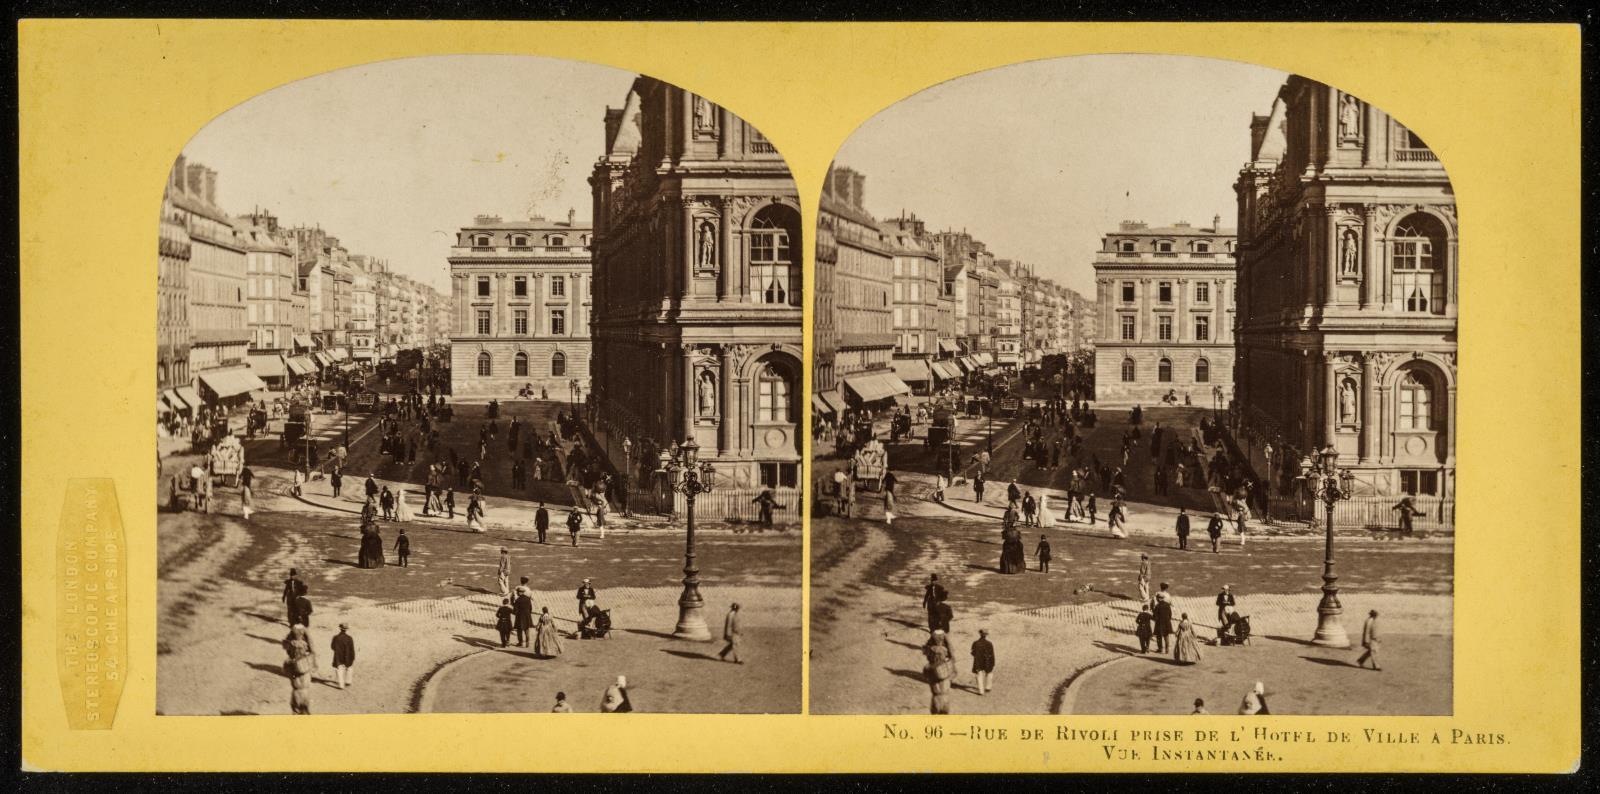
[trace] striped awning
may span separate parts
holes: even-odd
[[[203,403],[196,388],[192,386],[181,386],[173,390],[191,410],[201,407]]]
[[[934,363],[932,367],[934,375],[939,378],[949,380],[957,380],[961,378],[962,374],[958,366],[952,361],[939,361]]]
[[[958,348],[955,342],[950,339],[938,339],[938,345],[940,352],[953,353],[958,352]]]
[[[929,382],[932,378],[928,365],[922,359],[900,359],[891,361],[894,372],[903,382]]]
[[[313,358],[317,364],[324,368],[331,366],[334,362],[332,356],[326,352],[321,350],[313,352]]]
[[[286,363],[290,371],[296,375],[311,375],[316,373],[316,365],[307,356],[296,356],[286,359]]]
[[[285,374],[285,367],[283,359],[280,354],[247,354],[247,361],[250,368],[257,376],[264,378],[283,378]]]
[[[247,368],[228,369],[203,372],[199,374],[200,381],[207,388],[217,395],[219,400],[267,388],[266,384],[253,372]]]
[[[994,365],[995,361],[991,354],[987,352],[978,352],[973,357],[974,361],[981,367],[986,367]]]
[[[164,402],[172,408],[181,411],[191,410],[194,406],[188,404],[173,388],[162,391],[160,396]]]
[[[349,349],[342,347],[332,349],[332,356],[334,361],[344,361],[350,359]]]
[[[293,344],[298,348],[310,351],[313,347],[312,341],[309,336],[302,335],[293,335]]]
[[[813,394],[813,405],[821,414],[832,415],[842,412],[846,407],[846,403],[836,389]]]
[[[906,394],[910,392],[910,388],[894,374],[889,372],[879,372],[848,377],[844,379],[845,386],[862,402],[868,403],[891,398],[899,394]]]
[[[980,369],[980,365],[970,356],[964,356],[957,360],[958,365],[968,373],[976,372]]]

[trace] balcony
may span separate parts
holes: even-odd
[[[564,246],[452,246],[450,250],[450,258],[522,258],[546,256],[564,258],[587,258],[591,247],[587,246]]]
[[[1399,162],[1437,162],[1438,158],[1431,150],[1425,149],[1395,149],[1395,159]]]

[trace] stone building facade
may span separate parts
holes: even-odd
[[[202,164],[179,159],[178,169],[185,175],[182,189],[168,191],[176,220],[186,227],[191,244],[188,266],[188,315],[191,332],[188,367],[191,378],[198,378],[206,371],[245,366],[250,333],[247,321],[247,264],[245,242],[242,230],[217,204],[218,173]]]
[[[267,211],[256,211],[239,217],[247,251],[247,319],[250,330],[250,350],[255,351],[292,351],[295,326],[294,296],[297,278],[294,252],[279,226],[277,218]]]
[[[1353,469],[1361,490],[1382,494],[1409,493],[1448,500],[1454,491],[1458,268],[1455,196],[1444,167],[1418,136],[1377,108],[1329,86],[1296,76],[1285,82],[1268,114],[1252,119],[1252,158],[1236,181],[1239,215],[1239,340],[1235,378],[1239,414],[1248,432],[1282,449],[1278,461],[1295,460],[1331,444],[1340,452],[1339,465]]]
[[[1235,261],[1235,230],[1221,227],[1219,215],[1208,229],[1181,222],[1169,227],[1150,227],[1143,222],[1123,221],[1117,230],[1106,234],[1095,260],[1099,327],[1095,345],[1095,399],[1104,405],[1151,405],[1170,393],[1194,405],[1211,406],[1220,388],[1223,404],[1232,394]]]
[[[831,367],[838,391],[818,392],[829,405],[877,402],[907,390],[903,383],[896,385],[882,376],[892,377],[892,362],[897,342],[894,320],[894,250],[871,214],[863,207],[865,176],[846,167],[831,168],[819,206],[818,227],[825,230],[832,241],[836,259],[832,276],[834,321],[837,326],[837,340]]]
[[[189,354],[192,337],[189,314],[189,266],[192,244],[182,212],[178,210],[173,197],[184,190],[184,160],[180,157],[173,169],[163,197],[158,246],[157,386],[162,391],[190,385]],[[182,410],[189,406],[184,404],[172,407]]]
[[[635,80],[622,108],[608,108],[605,119],[606,149],[589,178],[594,198],[594,367],[592,415],[601,430],[662,448],[693,437],[701,460],[712,462],[726,487],[798,486],[801,460],[802,310],[802,235],[796,188],[784,159],[761,133],[731,112],[676,86],[643,76]]]
[[[507,221],[492,215],[482,215],[460,229],[448,260],[451,272],[454,324],[451,334],[451,382],[454,395],[466,397],[508,397],[528,386],[554,400],[581,400],[590,393],[593,229],[569,212],[565,222],[537,218]]]

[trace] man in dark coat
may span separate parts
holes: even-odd
[[[1151,639],[1154,632],[1153,626],[1154,622],[1154,617],[1148,604],[1144,604],[1136,618],[1136,635],[1139,641],[1141,654],[1148,653]]]
[[[409,544],[409,537],[405,534],[405,530],[402,526],[399,531],[394,547],[398,557],[398,565],[404,567],[408,567],[408,560],[410,551]]]
[[[1051,548],[1049,543],[1045,536],[1041,535],[1035,551],[1040,572],[1048,572],[1051,558]]]
[[[365,493],[367,497],[372,498],[377,496],[379,492],[379,488],[375,480],[375,475],[369,475],[365,482]]]
[[[1185,508],[1180,507],[1180,512],[1176,520],[1176,531],[1178,539],[1178,548],[1181,550],[1186,550],[1188,537],[1190,533],[1190,519],[1186,512]]]
[[[571,539],[571,546],[577,546],[579,536],[582,526],[582,514],[575,505],[569,512],[566,522]]]
[[[309,630],[313,606],[307,595],[309,588],[300,582],[297,595],[291,600],[289,609],[291,626],[296,625],[306,626]]]
[[[1220,513],[1214,513],[1207,524],[1207,531],[1210,538],[1213,553],[1219,553],[1219,548],[1220,539],[1223,529],[1223,522]]]
[[[546,543],[547,532],[549,528],[549,514],[542,500],[539,504],[535,514],[535,527],[539,543],[542,544]]]
[[[517,642],[519,647],[527,647],[529,643],[529,633],[533,626],[533,604],[527,585],[528,581],[527,577],[521,577],[521,583],[516,589],[513,604],[515,616],[514,626],[517,634]]]
[[[1378,620],[1378,612],[1370,609],[1368,618],[1365,620],[1362,631],[1361,646],[1365,651],[1357,660],[1358,667],[1365,667],[1369,659],[1374,670],[1381,670],[1378,660],[1379,645]]]
[[[330,475],[330,484],[332,491],[332,495],[336,498],[340,497],[342,486],[342,474],[338,468],[334,468]]]
[[[1226,617],[1227,608],[1236,606],[1235,598],[1231,591],[1231,585],[1224,584],[1215,601],[1217,609],[1218,623],[1219,626],[1225,626],[1227,622]]]
[[[585,578],[577,589],[576,594],[580,622],[587,616],[587,612],[585,608],[587,602],[598,600],[596,590],[592,586],[591,579]]]
[[[340,623],[338,633],[332,638],[331,647],[333,653],[332,664],[336,673],[339,688],[344,689],[353,684],[353,677],[350,669],[353,665],[355,660],[355,647],[352,636],[348,634],[348,624]]]
[[[932,574],[926,586],[922,605],[927,612],[930,632],[938,628],[938,612],[937,607],[947,596],[947,591],[938,581],[937,574]]]
[[[303,593],[305,589],[305,583],[299,578],[297,569],[291,568],[288,576],[284,581],[284,587],[281,599],[288,609],[288,621],[291,626],[296,623],[294,601],[295,597]]]
[[[447,486],[445,490],[444,502],[447,512],[447,518],[454,519],[455,503],[454,490]]]
[[[1156,597],[1154,611],[1156,650],[1160,654],[1168,651],[1168,638],[1173,632],[1172,611],[1173,607],[1168,584],[1163,582]]]
[[[979,629],[979,638],[972,643],[971,650],[973,661],[973,669],[976,679],[976,686],[980,695],[985,695],[992,687],[992,675],[995,665],[995,651],[992,643],[988,638],[988,633],[986,629]]]
[[[942,630],[948,634],[953,616],[953,609],[947,602],[947,594],[941,594],[938,602],[935,606],[935,619],[936,623],[935,630]]]
[[[1019,506],[1022,495],[1022,493],[1014,478],[1009,484],[1007,490],[1007,498],[1009,507],[1014,509]]]

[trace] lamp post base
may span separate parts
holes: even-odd
[[[691,592],[687,587],[679,602],[680,613],[673,635],[679,639],[703,642],[711,641],[712,637],[704,616],[704,603],[697,591]]]
[[[1318,607],[1318,624],[1311,642],[1318,646],[1334,648],[1348,648],[1352,645],[1342,623],[1342,605],[1338,602],[1336,589],[1331,589],[1331,584],[1324,586],[1324,596]]]

